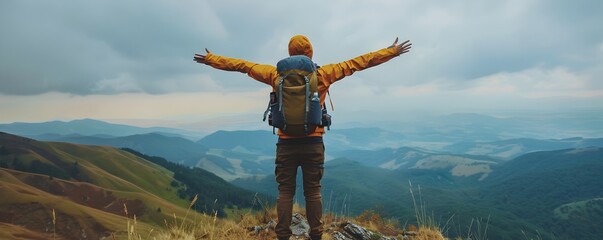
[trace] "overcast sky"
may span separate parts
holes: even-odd
[[[258,63],[273,64],[287,55],[287,44],[291,35],[302,34],[308,36],[314,47],[314,60],[320,65],[339,62],[390,45],[396,37],[413,42],[412,51],[382,65],[357,73],[330,87],[336,115],[339,119],[360,119],[363,111],[391,112],[393,117],[402,117],[414,112],[441,114],[468,112],[496,115],[514,111],[568,111],[572,109],[603,110],[603,0],[575,1],[553,0],[447,1],[392,0],[372,1],[282,1],[278,0],[256,1],[217,0],[213,1],[51,1],[1,0],[0,6],[0,122],[33,122],[90,118],[150,125],[174,125],[220,119],[216,127],[227,122],[258,122],[266,105],[269,87],[238,73],[219,71],[192,61],[192,56],[207,47],[216,54],[246,59]]]

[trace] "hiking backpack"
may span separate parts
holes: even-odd
[[[326,109],[322,110],[318,88],[318,83],[315,63],[309,57],[302,55],[296,55],[281,60],[277,64],[277,70],[279,77],[274,84],[275,92],[270,93],[270,100],[268,108],[264,114],[264,122],[266,119],[266,115],[270,112],[269,124],[275,128],[278,128],[286,134],[294,136],[303,136],[314,132],[317,126],[325,126],[326,121],[322,121],[323,113],[326,114]]]

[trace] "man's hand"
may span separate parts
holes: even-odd
[[[395,48],[397,51],[399,56],[400,55],[409,52],[410,49],[412,45],[412,43],[410,43],[410,40],[406,40],[406,41],[400,44],[396,44],[398,43],[398,38],[397,36],[393,44],[389,47],[387,48]]]
[[[198,63],[206,64],[205,57],[206,59],[206,55],[196,54],[195,55],[193,60],[197,62]],[[206,47],[205,49],[206,53],[210,53]]]

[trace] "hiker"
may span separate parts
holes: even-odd
[[[309,234],[312,240],[321,239],[323,231],[322,212],[321,180],[324,172],[324,146],[322,136],[325,132],[324,127],[318,126],[314,131],[301,136],[288,134],[279,128],[275,165],[275,172],[279,193],[277,204],[278,221],[275,231],[279,240],[289,239],[292,233],[290,228],[292,217],[293,198],[296,190],[296,182],[297,168],[301,165],[303,177],[303,185],[306,207],[306,215],[310,228]],[[397,37],[391,46],[350,59],[339,63],[320,66],[315,71],[318,82],[318,94],[320,98],[320,106],[324,106],[326,94],[331,84],[358,71],[381,64],[409,51],[412,45],[408,40],[399,45]],[[228,71],[237,71],[245,74],[258,81],[272,86],[273,92],[277,90],[276,85],[280,77],[275,66],[255,63],[240,59],[225,57],[214,54],[205,48],[206,54],[195,54],[193,60],[199,63],[205,64],[217,69]],[[302,35],[296,35],[291,38],[288,47],[289,56],[304,55],[311,59],[313,55],[313,48],[308,38]]]

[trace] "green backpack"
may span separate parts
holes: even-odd
[[[295,136],[303,136],[314,132],[317,126],[322,126],[322,111],[318,89],[318,83],[315,64],[309,57],[302,55],[296,55],[283,59],[277,63],[277,71],[279,75],[278,79],[274,84],[276,91],[271,93],[269,106],[264,115],[264,121],[269,111],[270,113],[269,124],[275,128],[279,128],[283,132],[288,135]]]

